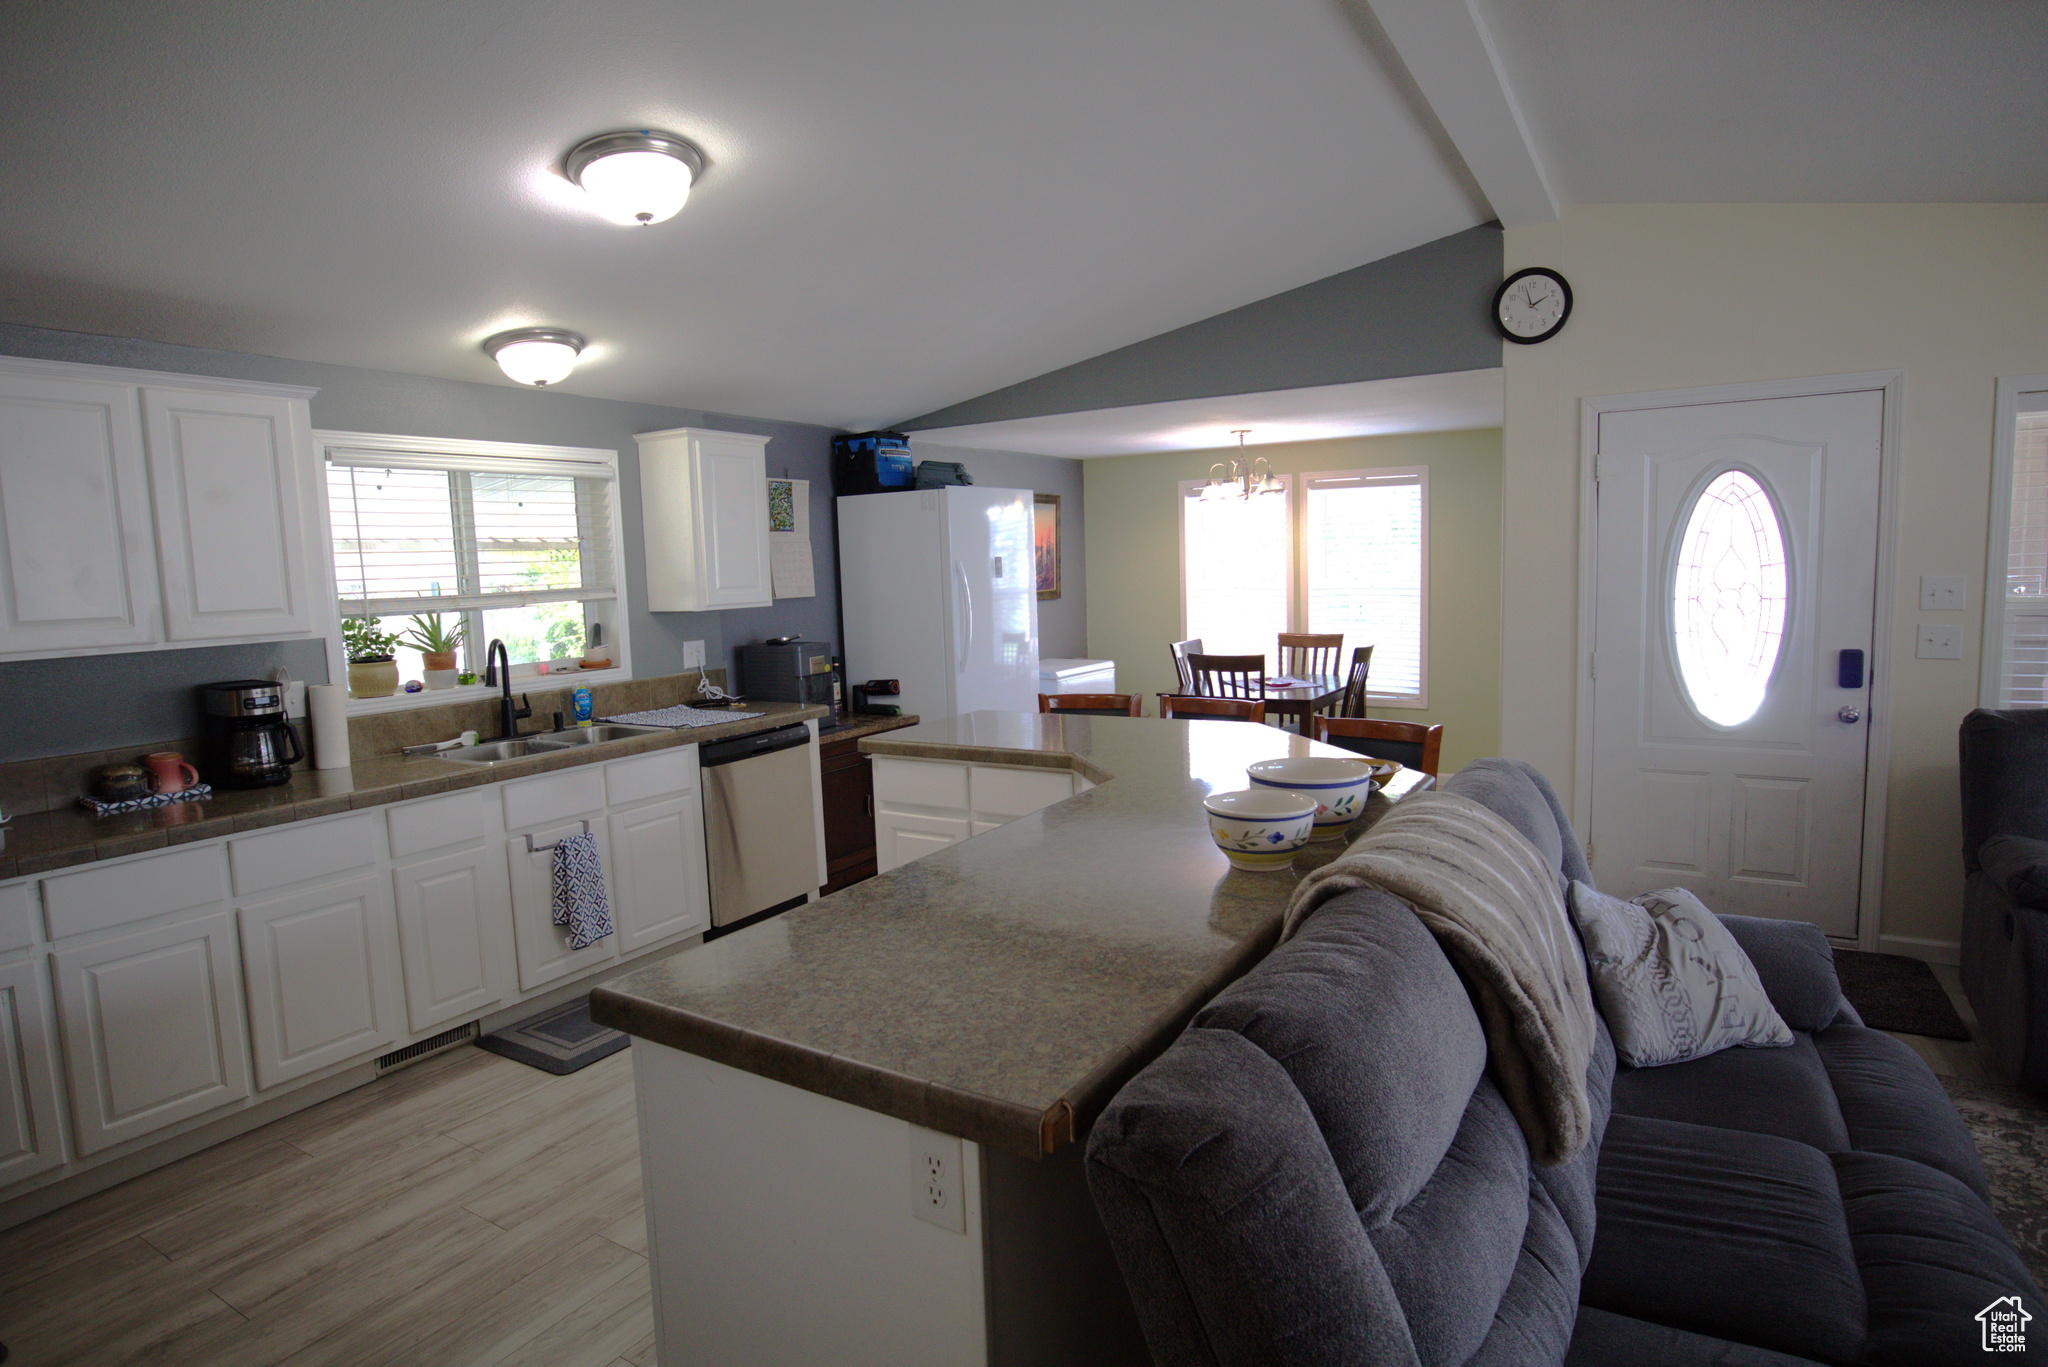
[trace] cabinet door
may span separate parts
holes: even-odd
[[[697,795],[684,796],[613,814],[607,818],[611,867],[612,911],[622,954],[707,927],[710,921],[701,806]]]
[[[705,610],[772,605],[764,439],[706,433],[693,440],[704,606]]]
[[[414,1034],[478,1014],[505,997],[511,978],[506,868],[494,845],[397,867],[393,871],[402,969],[409,1027]]]
[[[821,778],[828,870],[834,873],[872,856],[874,849],[873,789],[872,774],[864,755],[857,764],[824,768]]]
[[[383,879],[372,872],[342,882],[243,907],[238,912],[257,1086],[261,1090],[376,1050],[396,1037],[398,1016],[390,893]]]
[[[311,632],[311,620],[301,481],[310,460],[310,433],[303,401],[279,397],[151,388],[143,390],[143,411],[157,527],[166,633],[170,640],[259,638]]]
[[[70,650],[142,644],[160,639],[161,615],[149,497],[135,390],[130,386],[0,373],[0,556],[0,655],[12,657],[65,653]]]
[[[238,983],[233,918],[220,912],[51,954],[77,1149],[84,1156],[248,1096],[248,1050]]]
[[[875,819],[878,871],[887,872],[934,851],[965,840],[969,834],[968,819],[896,812],[878,807]]]
[[[514,939],[520,989],[529,992],[563,977],[588,973],[616,958],[619,952],[617,933],[579,950],[569,949],[569,930],[552,924],[552,841],[581,832],[582,824],[572,821],[530,831],[507,841],[506,856],[510,873]],[[606,875],[607,891],[615,895],[615,880],[611,875],[612,862],[607,853],[604,822],[591,822]]]
[[[0,967],[0,1186],[61,1164],[62,1156],[56,1117],[56,1084],[44,1017],[45,1002],[41,961],[31,960]]]

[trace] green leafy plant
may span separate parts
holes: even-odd
[[[458,616],[452,626],[444,627],[441,612],[411,615],[411,629],[397,638],[399,643],[410,646],[425,654],[441,654],[454,652],[466,635],[466,623]]]
[[[353,617],[342,620],[342,631],[345,650],[350,663],[391,662],[400,643],[399,635],[380,630],[376,619],[369,617]]]

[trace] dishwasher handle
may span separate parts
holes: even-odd
[[[732,739],[701,744],[699,754],[700,767],[712,767],[736,762],[808,744],[811,738],[808,726],[797,724]]]

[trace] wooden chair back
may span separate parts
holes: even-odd
[[[1265,703],[1259,700],[1203,697],[1167,694],[1159,694],[1161,717],[1165,719],[1186,718],[1212,718],[1263,723],[1265,719]]]
[[[1205,697],[1264,700],[1265,696],[1265,657],[1261,655],[1217,655],[1190,653],[1187,658],[1193,679],[1192,694]]]
[[[1337,673],[1343,638],[1342,633],[1280,633],[1278,637],[1278,672],[1283,675],[1298,677],[1330,676]]]
[[[1177,675],[1179,692],[1186,694],[1194,692],[1194,684],[1188,661],[1188,654],[1203,652],[1204,646],[1201,638],[1190,638],[1186,640],[1171,643],[1169,647]]]
[[[1050,695],[1039,693],[1038,698],[1040,713],[1066,712],[1094,715],[1142,717],[1141,694],[1068,694]]]
[[[1354,647],[1344,697],[1337,715],[1344,718],[1365,718],[1367,711],[1369,670],[1374,646]]]
[[[1438,774],[1443,725],[1358,718],[1317,716],[1314,720],[1314,739],[1375,758],[1390,759],[1434,777]]]

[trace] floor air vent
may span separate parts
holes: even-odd
[[[376,1061],[376,1071],[379,1076],[415,1063],[432,1054],[461,1043],[476,1039],[480,1033],[479,1022],[472,1021],[422,1040],[380,1057]]]

